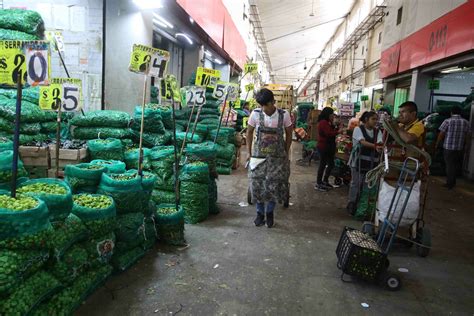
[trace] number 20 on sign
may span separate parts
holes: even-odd
[[[52,78],[50,86],[42,87],[40,89],[40,97],[39,104],[41,109],[46,110],[58,110],[60,105],[62,106],[61,111],[69,112],[81,110],[82,104],[82,96],[81,98],[82,83],[80,79],[64,78]]]

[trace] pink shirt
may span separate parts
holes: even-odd
[[[264,118],[264,126],[267,127],[277,128],[278,126],[278,122],[279,116],[278,109],[270,116],[269,116],[263,112]],[[247,124],[253,127],[258,127],[259,123],[259,119],[260,113],[256,111],[252,111]],[[289,127],[292,125],[291,118],[289,114],[286,110],[284,110],[283,119],[283,126],[284,128]]]

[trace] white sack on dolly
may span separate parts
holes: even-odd
[[[419,207],[420,191],[421,181],[417,181],[414,185],[401,221],[399,226],[409,226],[417,219],[419,211]],[[377,204],[377,215],[379,220],[383,220],[386,216],[390,206],[396,188],[392,186],[386,182],[382,180],[379,192]],[[397,194],[397,199],[402,193],[396,210],[392,211],[391,217],[391,221],[395,223],[398,221],[400,212],[403,207],[407,192],[405,191],[399,190]],[[395,198],[394,207],[397,200]]]

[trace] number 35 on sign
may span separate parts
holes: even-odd
[[[161,78],[164,76],[170,55],[168,51],[162,50],[144,45],[134,44],[133,49],[131,56],[129,68],[130,71],[138,73],[143,73],[150,76]]]
[[[52,78],[50,86],[40,87],[40,95],[39,104],[41,109],[46,110],[58,110],[61,104],[61,111],[69,112],[74,111],[79,111],[82,106],[82,83],[80,79],[66,78]]]

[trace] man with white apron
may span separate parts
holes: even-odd
[[[263,89],[256,95],[256,99],[262,108],[253,111],[248,121],[247,136],[249,156],[249,183],[252,200],[257,205],[257,216],[254,222],[256,226],[261,226],[265,224],[265,215],[266,217],[266,223],[269,228],[273,226],[273,213],[276,203],[282,203],[286,198],[288,194],[289,163],[288,154],[291,145],[292,137],[292,125],[290,116],[288,112],[276,108],[273,93],[267,89]],[[254,141],[254,132],[256,129],[256,137]]]

